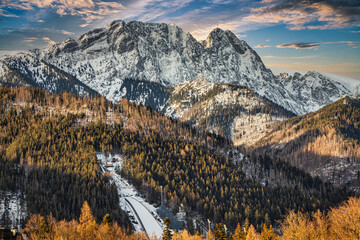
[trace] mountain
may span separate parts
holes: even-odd
[[[312,112],[317,110],[324,106],[333,102],[337,100],[342,96],[350,94],[354,94],[359,93],[360,87],[360,80],[351,79],[352,81],[347,80],[345,81],[341,81],[341,78],[336,78],[332,75],[328,75],[322,74],[314,71],[310,71],[304,74],[296,72],[292,75],[285,73],[280,73],[277,78],[290,93],[291,91],[296,98],[298,103],[303,106],[306,112]]]
[[[255,144],[257,150],[272,156],[280,158],[304,170],[314,176],[318,176],[322,179],[337,185],[346,185],[360,193],[360,94],[355,97],[351,97],[347,96],[313,113],[311,113],[286,120]]]
[[[169,105],[166,110],[165,114],[186,123],[199,129],[218,134],[232,139],[235,145],[250,145],[258,140],[263,136],[282,120],[294,116],[294,114],[263,97],[246,87],[230,84],[221,84],[209,82],[204,79],[200,78],[193,81],[187,81],[176,86],[171,93],[169,101]]]
[[[213,83],[245,86],[282,107],[298,115],[314,111],[336,100],[341,96],[352,93],[352,89],[340,82],[331,79],[315,72],[309,72],[305,75],[297,74],[293,76],[283,74],[275,77],[270,70],[266,68],[257,53],[244,41],[239,39],[230,31],[224,31],[218,28],[213,30],[205,40],[200,42],[177,26],[153,23],[115,21],[103,28],[93,30],[82,35],[77,40],[69,39],[42,50],[36,49],[30,52],[0,59],[0,79],[1,83],[39,86],[52,92],[59,92],[65,90],[78,94],[93,94],[97,92],[104,96],[108,99],[118,101],[123,97],[135,102],[150,106],[154,109],[167,113],[179,110],[169,109],[171,99],[170,95],[171,89],[185,82],[201,78]]]
[[[28,54],[20,55],[13,57],[6,57],[0,61],[0,84],[10,85],[40,87],[54,93],[59,93],[63,91],[67,91],[72,93],[82,95],[94,95],[98,93],[81,82],[75,77],[51,64],[38,59]]]
[[[67,79],[64,74],[78,82],[78,81],[111,100],[118,101],[132,90],[129,83],[126,79],[143,82],[156,83],[166,88],[173,87],[186,81],[192,81],[200,77],[214,83],[224,83],[245,86],[288,110],[300,115],[313,110],[324,104],[324,100],[311,99],[311,106],[309,107],[308,101],[312,96],[304,92],[293,94],[291,88],[284,87],[284,81],[277,79],[270,70],[266,68],[257,53],[244,41],[239,39],[230,31],[224,31],[220,29],[214,29],[204,41],[198,42],[191,34],[184,32],[181,28],[172,25],[153,23],[115,21],[105,27],[93,30],[82,35],[77,40],[69,39],[42,50],[37,49],[27,53],[0,59],[1,82],[14,82],[13,75],[17,73],[17,82],[26,82],[30,85],[37,84],[48,90],[61,87],[60,83],[54,79]],[[145,104],[152,101],[154,95],[148,94],[147,90],[138,94],[132,94],[132,100]],[[165,111],[166,98],[151,103],[154,109]],[[337,92],[329,92],[329,99],[335,99]],[[57,70],[49,72],[48,68]],[[341,92],[345,91],[340,85]]]

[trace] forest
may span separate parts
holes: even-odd
[[[113,103],[100,96],[90,97],[74,96],[66,92],[54,95],[40,89],[0,87],[0,151],[0,190],[9,191],[22,191],[25,196],[29,216],[34,214],[51,215],[58,221],[63,220],[79,219],[82,205],[86,200],[93,211],[94,219],[99,222],[107,213],[125,229],[130,227],[126,216],[119,207],[116,189],[100,171],[96,157],[96,151],[109,152],[119,152],[125,156],[125,160],[122,175],[133,183],[147,198],[150,203],[160,203],[160,187],[165,189],[166,204],[174,213],[182,202],[189,216],[212,220],[214,224],[219,223],[227,224],[229,231],[234,231],[238,223],[243,224],[247,221],[259,231],[265,223],[268,226],[276,223],[289,209],[309,213],[318,209],[325,211],[348,198],[349,194],[346,189],[335,188],[297,170],[288,171],[288,179],[292,178],[306,189],[281,186],[262,185],[253,179],[246,177],[240,165],[234,162],[227,152],[232,148],[231,142],[219,136],[198,131],[182,123],[170,119],[148,107],[140,106],[123,99],[120,103]],[[270,167],[278,169],[279,176],[285,174],[286,164],[274,160]],[[262,163],[264,169],[269,168],[262,157],[252,153],[252,161]],[[197,230],[204,234],[197,226],[189,226],[189,234],[195,234]]]
[[[285,120],[259,141],[254,147],[255,151],[265,153],[272,157],[279,156],[283,160],[314,175],[320,176],[325,181],[330,182],[335,185],[346,186],[359,193],[360,177],[360,95],[351,97],[347,96],[315,112],[292,118]]]

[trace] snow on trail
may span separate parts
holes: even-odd
[[[130,202],[130,203],[134,208],[138,214],[143,225],[145,229],[145,230],[149,236],[153,236],[154,233],[157,237],[161,237],[162,235],[163,230],[159,223],[155,220],[153,215],[146,209],[144,205],[143,205],[138,201],[132,197],[125,197],[126,200]]]
[[[97,153],[97,158],[100,162],[100,166],[103,172],[106,172],[110,174],[110,181],[115,184],[118,190],[119,197],[119,201],[121,209],[127,212],[134,227],[136,231],[145,231],[151,237],[155,234],[159,239],[162,235],[163,230],[162,227],[162,221],[156,212],[156,208],[152,205],[147,202],[141,197],[139,193],[126,179],[122,178],[118,172],[120,172],[123,160],[122,156],[118,154],[106,156],[104,153]]]

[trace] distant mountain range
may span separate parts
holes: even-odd
[[[310,72],[304,75],[298,74],[291,76],[281,75],[277,77],[268,69],[264,65],[257,53],[244,41],[239,39],[230,31],[224,31],[218,28],[213,30],[205,41],[200,42],[177,26],[153,23],[115,21],[109,25],[103,28],[93,30],[82,35],[77,40],[69,39],[48,48],[40,50],[36,49],[30,52],[10,57],[3,57],[0,61],[0,79],[3,83],[39,86],[52,92],[57,92],[65,90],[80,94],[85,94],[97,92],[112,100],[118,101],[123,97],[152,107],[163,112],[168,112],[171,89],[179,84],[201,78],[213,83],[222,84],[233,84],[247,87],[255,92],[260,96],[265,97],[280,106],[298,115],[314,111],[344,95],[354,93],[355,89],[315,72]]]

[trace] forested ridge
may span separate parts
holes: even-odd
[[[347,198],[347,191],[313,180],[314,191],[302,191],[296,188],[281,186],[263,186],[253,180],[246,178],[240,166],[236,165],[226,153],[231,145],[229,141],[216,135],[199,132],[181,123],[171,120],[149,108],[136,105],[123,100],[117,105],[107,101],[102,97],[86,98],[64,93],[57,96],[38,89],[0,87],[1,103],[0,107],[1,181],[1,190],[20,190],[25,193],[29,215],[37,213],[47,216],[51,212],[57,220],[79,218],[82,203],[87,200],[98,222],[107,212],[122,225],[126,223],[126,217],[119,208],[117,190],[100,171],[96,158],[96,151],[116,151],[126,155],[122,174],[132,182],[152,202],[159,202],[161,185],[164,187],[168,206],[175,211],[180,203],[184,204],[189,214],[193,216],[199,214],[204,219],[209,218],[215,223],[224,223],[232,230],[247,219],[259,230],[265,222],[268,226],[273,223],[290,209],[307,212],[318,209],[325,210]]]
[[[264,152],[273,157],[277,156],[283,160],[288,162],[294,166],[300,167],[314,176],[318,176],[325,180],[337,185],[347,185],[356,191],[360,192],[360,95],[352,97],[347,96],[313,113],[311,113],[286,120],[259,141],[254,147],[259,151]]]

